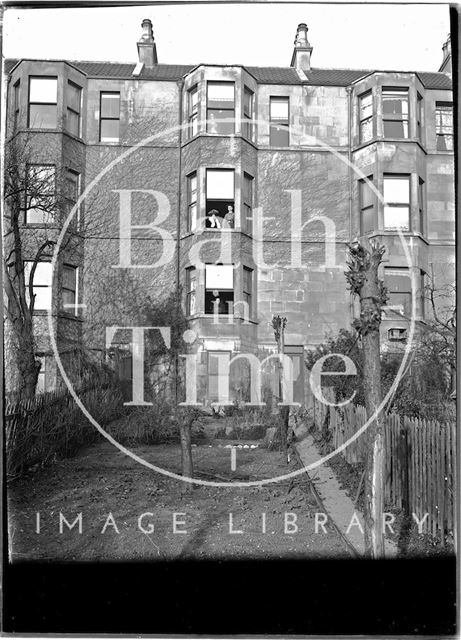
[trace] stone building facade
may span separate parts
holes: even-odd
[[[454,232],[455,228],[453,119],[450,42],[446,43],[439,73],[312,68],[312,49],[304,23],[298,26],[292,60],[286,68],[204,64],[180,66],[158,63],[151,22],[145,19],[136,63],[31,60],[9,60],[6,64],[8,141],[26,136],[32,150],[28,163],[54,171],[75,222],[78,215],[81,227],[69,256],[65,248],[52,282],[47,266],[34,286],[50,289],[35,317],[43,366],[40,388],[54,388],[58,378],[45,323],[48,305],[52,305],[62,351],[70,354],[77,343],[98,357],[107,358],[106,327],[142,325],[139,309],[148,296],[155,301],[181,286],[185,312],[196,335],[199,398],[214,401],[217,388],[217,361],[243,353],[266,355],[275,350],[272,316],[286,316],[285,350],[294,363],[296,400],[303,400],[307,388],[302,353],[350,324],[356,310],[344,277],[347,242],[365,236],[379,240],[388,247],[381,270],[391,295],[381,328],[383,349],[404,346],[412,311],[412,287],[415,291],[414,318],[421,324],[430,312],[423,303],[422,290],[428,275],[441,287],[454,281]],[[39,217],[22,225],[25,242],[36,242],[37,234],[50,233],[50,223]],[[112,343],[126,344],[128,333],[120,331]],[[76,209],[77,196],[85,192],[85,198]],[[239,392],[239,374],[233,380]]]

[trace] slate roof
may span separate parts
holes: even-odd
[[[347,86],[361,78],[369,75],[379,70],[325,69],[314,68],[304,72],[307,80],[302,80],[295,69],[288,67],[260,67],[247,66],[243,67],[261,84],[296,85],[306,84],[316,86]],[[137,63],[100,62],[82,61],[67,61],[79,69],[89,77],[94,78],[133,78],[132,73]],[[143,68],[138,78],[156,80],[177,81],[198,65],[180,65],[158,64],[151,68]],[[452,90],[452,81],[446,74],[438,72],[415,72],[426,89]],[[19,60],[7,59],[5,63],[5,72],[9,74]]]

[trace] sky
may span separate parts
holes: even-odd
[[[275,4],[176,5],[110,8],[48,9],[5,9],[3,55],[12,58],[38,58],[137,62],[136,43],[141,34],[141,20],[149,17],[153,23],[159,62],[174,64],[196,64],[202,62],[221,64],[242,64],[258,66],[289,66],[298,22],[306,22],[309,28],[308,37],[313,48],[312,67],[437,71],[442,61],[442,46],[449,32],[449,5],[397,5],[299,4],[281,3]]]

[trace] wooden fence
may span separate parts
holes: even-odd
[[[97,431],[84,416],[70,394],[57,391],[44,394],[28,401],[5,400],[5,432],[6,470],[8,479],[17,478],[34,465],[43,465],[55,456],[66,457],[74,455],[81,446],[91,443],[97,436]],[[104,423],[116,417],[122,402],[122,396],[117,387],[104,386],[98,388],[79,390],[79,396],[92,415],[100,422]]]
[[[384,497],[386,508],[403,510],[407,514],[415,514],[421,520],[425,513],[429,514],[423,525],[423,531],[439,539],[444,544],[447,533],[456,539],[456,479],[457,467],[455,423],[440,423],[436,421],[404,417],[392,413],[385,416],[384,441],[385,450],[384,465],[384,478],[385,484]],[[316,430],[321,431],[330,438],[334,449],[341,447],[365,424],[367,418],[365,408],[351,403],[342,408],[329,407],[314,399],[314,421]],[[366,458],[366,431],[345,447],[340,453],[349,464],[363,463]]]

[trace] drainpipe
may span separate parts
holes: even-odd
[[[182,181],[182,114],[183,98],[184,78],[183,78],[177,82],[179,93],[179,107],[178,112],[179,136],[178,143],[179,147],[178,152],[178,178],[177,201],[178,210],[177,221],[176,266],[176,292],[179,296],[180,284],[180,234],[181,226],[180,222],[181,214],[181,195],[182,191],[181,187]],[[179,357],[176,353],[175,360],[175,394],[176,406],[178,405],[179,399]]]
[[[352,242],[352,221],[353,195],[353,182],[352,159],[352,89],[352,85],[345,88],[348,95],[348,190],[349,212],[349,242]],[[354,302],[351,294],[349,303],[350,309],[350,317],[352,322],[354,316]]]

